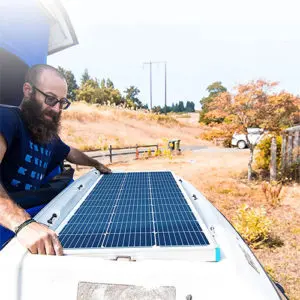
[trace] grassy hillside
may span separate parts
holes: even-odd
[[[186,122],[195,119],[188,116],[183,117],[174,115],[170,116],[158,115],[142,111],[133,111],[116,108],[92,105],[88,105],[83,103],[73,103],[69,109],[63,113],[61,137],[67,143],[82,150],[104,149],[111,145],[116,147],[127,146],[138,144],[163,144],[166,139],[176,138],[181,139],[183,145],[201,145],[207,143],[198,139],[202,131],[197,122]]]

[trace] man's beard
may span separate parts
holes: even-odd
[[[24,98],[22,104],[21,108],[21,112],[22,118],[26,125],[32,136],[33,141],[41,144],[45,144],[50,142],[54,139],[58,137],[59,132],[61,124],[61,111],[58,113],[54,112],[50,107],[43,110],[41,104],[36,100],[35,93],[32,93],[29,99]],[[46,118],[46,116],[51,117],[51,120]]]

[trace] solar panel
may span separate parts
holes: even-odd
[[[85,248],[149,247],[154,246],[166,247],[171,246],[204,246],[210,244],[192,211],[171,172],[130,172],[128,173],[113,173],[102,177],[64,227],[59,234],[60,240],[64,248],[80,249]]]

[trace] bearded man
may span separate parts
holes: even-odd
[[[76,149],[68,146],[59,138],[60,121],[62,110],[67,109],[71,103],[66,99],[67,91],[67,84],[63,75],[56,69],[48,65],[35,65],[28,70],[23,87],[24,98],[19,108],[0,106],[0,217],[0,224],[16,233],[19,242],[34,254],[62,255],[63,251],[62,247],[55,232],[51,230],[45,225],[35,222],[26,211],[28,204],[13,198],[18,192],[31,193],[40,189],[44,177],[57,165],[65,159],[74,164],[96,167],[101,173],[111,173],[110,169]],[[44,199],[40,199],[42,204]]]

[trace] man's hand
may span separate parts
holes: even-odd
[[[100,171],[101,174],[108,174],[112,172],[111,169],[108,168],[99,162],[95,165],[95,168],[99,171]]]
[[[33,222],[25,227],[17,234],[17,238],[21,244],[29,250],[33,254],[59,255],[63,255],[63,249],[55,232],[44,225],[39,223]]]
[[[96,160],[88,156],[76,148],[70,147],[70,151],[67,157],[67,159],[69,162],[77,165],[81,165],[95,167],[100,173],[105,174],[111,173],[111,170]]]

